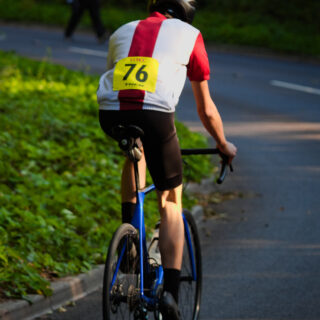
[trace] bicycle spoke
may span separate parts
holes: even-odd
[[[137,246],[138,248],[138,236],[136,231],[131,225],[125,224],[118,229],[113,238],[110,245],[107,259],[105,269],[103,296],[103,311],[104,320],[109,320],[124,319],[129,320],[134,319],[134,311],[138,301],[139,301],[139,288],[140,284],[139,269],[139,256]]]

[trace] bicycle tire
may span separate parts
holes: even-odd
[[[127,319],[126,320],[134,319],[134,313],[139,303],[140,293],[139,249],[139,236],[137,230],[130,224],[125,223],[120,226],[114,234],[110,243],[105,265],[103,283],[103,320]],[[114,270],[118,270],[116,274]]]
[[[196,280],[193,279],[192,274],[191,260],[188,248],[187,241],[187,236],[185,231],[185,239],[181,272],[179,292],[179,307],[181,314],[181,318],[185,320],[197,320],[199,316],[201,299],[202,281],[202,270],[201,249],[199,236],[196,224],[192,215],[188,210],[184,210],[184,214],[189,230],[193,251],[194,261],[196,273]]]

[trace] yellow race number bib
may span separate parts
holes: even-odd
[[[158,75],[159,62],[155,59],[150,57],[128,57],[118,61],[115,67],[113,81],[113,91],[132,89],[145,90],[143,91],[155,92]]]

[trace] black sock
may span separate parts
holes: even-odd
[[[181,271],[176,269],[164,269],[164,288],[163,290],[171,293],[177,303],[178,303],[178,294],[179,290],[180,278]]]
[[[137,204],[129,202],[126,202],[122,203],[122,223],[131,223],[135,211],[136,205]]]

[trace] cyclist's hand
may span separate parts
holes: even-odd
[[[231,164],[232,161],[235,156],[236,156],[237,150],[236,146],[233,143],[226,141],[226,144],[222,145],[217,145],[217,147],[222,153],[228,157],[228,164]]]

